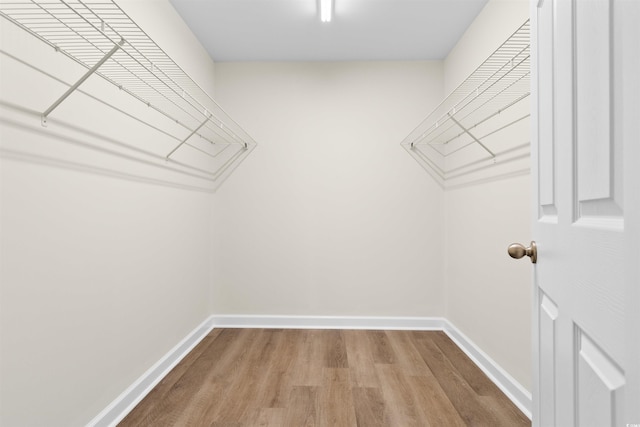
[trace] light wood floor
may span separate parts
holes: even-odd
[[[228,329],[215,329],[122,421],[121,426],[211,426],[219,427],[262,426],[332,426],[399,427],[422,426],[527,426],[531,423],[466,356],[443,332],[321,330]]]

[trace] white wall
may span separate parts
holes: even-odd
[[[260,144],[255,151],[215,195],[216,259],[213,306],[215,314],[235,314],[407,316],[438,316],[443,314],[443,192],[399,145],[410,129],[442,98],[442,62],[373,63],[216,63],[216,92],[218,100]]]
[[[0,54],[1,83],[0,124],[0,360],[0,426],[83,426],[210,314],[212,194],[185,188],[201,187],[143,157],[124,158],[129,152],[123,145],[149,145],[163,142],[156,133],[80,93],[74,94],[52,114],[49,127],[41,127],[38,115],[64,91],[64,85],[5,54]],[[180,56],[184,68],[198,72],[202,86],[213,88],[213,66],[166,1],[135,2],[131,13],[144,17],[149,33],[165,32],[173,40],[165,48]],[[2,19],[2,50],[69,82],[84,71],[37,40]],[[91,79],[82,88],[145,116],[147,107],[115,90],[99,78]]]
[[[514,242],[528,243],[531,239],[530,220],[531,186],[529,174],[486,182],[477,181],[461,187],[448,189],[445,199],[446,235],[445,241],[447,318],[527,389],[531,388],[531,265],[528,260],[513,260],[507,256],[507,246]],[[450,92],[528,18],[528,2],[516,0],[492,0],[486,6],[445,61],[446,93]]]

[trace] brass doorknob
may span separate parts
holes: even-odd
[[[535,241],[532,241],[529,247],[525,247],[524,245],[517,243],[511,244],[508,248],[508,253],[512,258],[519,259],[525,256],[525,255],[530,257],[532,263],[536,264],[537,260],[537,249]]]

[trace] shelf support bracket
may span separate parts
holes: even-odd
[[[209,122],[210,118],[211,117],[208,117],[195,129],[183,140],[166,156],[166,160],[169,160],[170,156],[175,152],[184,144],[195,134],[205,125]]]
[[[42,114],[42,125],[46,127],[47,119],[48,115],[56,108],[87,79],[98,70],[98,68],[102,65],[125,44],[125,40],[121,38],[121,41],[114,46],[107,54],[90,69],[56,101]]]
[[[477,138],[466,128],[458,121],[455,119],[451,113],[447,113],[453,122],[457,125],[468,135],[477,143],[490,154],[492,158],[495,158],[496,156],[492,151]]]

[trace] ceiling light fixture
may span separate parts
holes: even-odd
[[[321,22],[330,22],[332,18],[333,6],[333,0],[319,0],[320,2],[320,14]]]

